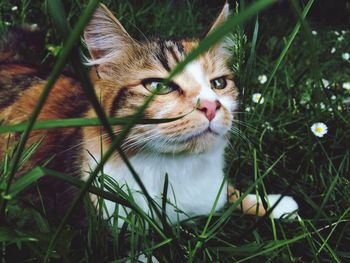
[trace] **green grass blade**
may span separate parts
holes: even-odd
[[[68,118],[66,119],[62,119],[40,120],[36,121],[32,129],[33,130],[37,130],[59,128],[86,127],[89,126],[102,126],[102,121],[98,118]],[[187,115],[183,115],[175,118],[153,119],[143,119],[137,120],[136,124],[158,124],[172,122],[178,120],[182,118]],[[21,123],[19,124],[15,124],[7,126],[0,126],[0,133],[17,132],[21,132],[25,130],[29,123]],[[132,118],[131,117],[121,118],[116,118],[112,117],[107,119],[109,124],[112,125],[125,125],[129,123]]]

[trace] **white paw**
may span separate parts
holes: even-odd
[[[273,210],[271,214],[271,217],[278,219],[282,217],[286,217],[294,219],[298,217],[296,213],[298,209],[298,205],[297,203],[292,197],[288,196],[284,196]],[[271,207],[278,201],[281,196],[280,194],[271,194],[273,195],[268,195],[268,198],[270,206]],[[288,215],[291,214],[290,216]]]

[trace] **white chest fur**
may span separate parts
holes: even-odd
[[[224,178],[223,172],[224,162],[224,152],[225,144],[223,141],[220,145],[208,152],[200,154],[188,154],[164,155],[148,153],[140,153],[131,158],[130,161],[143,183],[151,197],[160,204],[162,200],[165,176],[167,173],[169,182],[167,198],[169,202],[166,207],[169,220],[174,223],[178,220],[182,220],[190,216],[202,215],[209,214],[219,193],[220,186],[222,185]],[[147,213],[150,209],[144,197],[140,192],[140,188],[127,167],[119,162],[115,162],[111,158],[104,167],[104,173],[110,176],[118,182],[119,186],[126,186],[133,191],[133,196],[138,205]],[[220,194],[216,208],[217,210],[223,207],[226,202],[227,189],[226,182]],[[115,204],[107,200],[106,204],[109,215],[112,215],[115,209]],[[94,167],[96,162],[90,157],[88,161],[90,167]],[[98,160],[97,155],[93,156]]]

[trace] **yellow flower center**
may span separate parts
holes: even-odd
[[[315,131],[319,133],[320,133],[324,130],[320,127],[316,127]]]

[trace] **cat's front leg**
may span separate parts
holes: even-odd
[[[243,213],[247,214],[251,214],[261,216],[265,215],[266,211],[262,203],[261,199],[254,194],[248,194],[242,201],[238,208],[242,210]],[[293,213],[295,219],[295,213],[298,209],[298,205],[296,201],[292,197],[288,196],[284,196],[274,208],[270,215],[271,216],[277,219],[283,216],[287,216]],[[234,203],[238,200],[241,195],[241,193],[231,185],[228,185],[228,193],[229,203]],[[281,195],[279,194],[271,194],[266,196],[268,200],[266,200],[270,207],[273,207],[276,202],[280,199]]]

